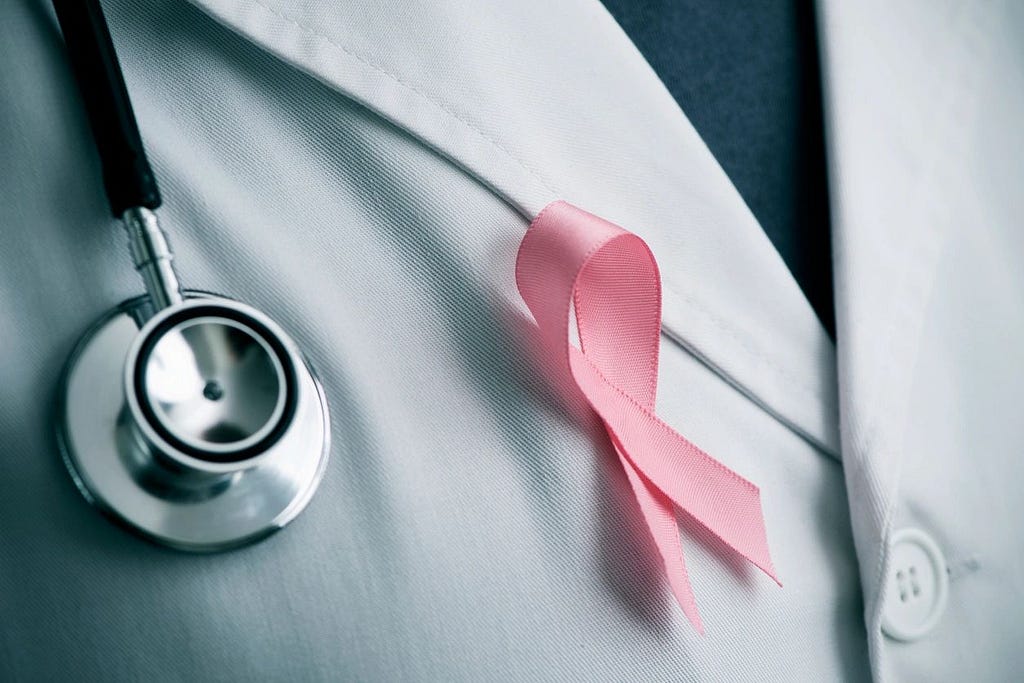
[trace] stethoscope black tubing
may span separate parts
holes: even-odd
[[[72,69],[82,95],[93,135],[101,161],[104,185],[113,215],[119,219],[128,208],[141,207],[155,209],[161,205],[161,199],[156,179],[148,161],[120,66],[107,24],[98,0],[52,0],[64,38]]]

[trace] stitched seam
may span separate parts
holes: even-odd
[[[293,25],[312,36],[322,40],[416,94],[466,126],[501,152],[550,192],[555,193],[550,184],[534,169],[495,138],[480,128],[446,102],[425,93],[396,74],[332,39],[331,37],[288,15],[272,7],[262,0],[253,0],[260,8]]]
[[[397,75],[295,18],[272,7],[262,0],[252,0],[255,4],[267,12],[334,47],[415,94],[463,124],[500,152],[551,193],[558,194],[543,176],[492,136],[474,124],[444,101],[423,92]],[[669,287],[672,293],[701,311],[714,327],[739,344],[741,348],[777,375],[791,381],[794,387],[810,398],[817,399],[823,395],[782,366],[777,364],[764,352],[752,346],[748,339],[741,335],[735,327],[729,325],[720,317],[691,297],[680,293],[675,288]]]
[[[425,93],[399,76],[304,23],[266,4],[265,0],[252,0],[258,5],[275,16],[324,41],[418,95],[468,127],[514,162],[548,190],[554,192],[551,186],[541,175],[495,138],[478,127],[443,100],[438,99]],[[669,288],[673,293],[697,308],[709,318],[716,327],[739,344],[746,351],[769,367],[779,375],[796,383],[801,390],[810,396],[817,397],[821,394],[815,391],[800,378],[773,362],[768,355],[751,345],[749,340],[739,334],[736,328],[725,324],[723,320],[690,296],[678,293],[677,289]],[[540,218],[542,211],[533,222]]]
[[[779,376],[791,381],[797,389],[811,398],[817,399],[822,397],[823,393],[806,383],[805,379],[796,375],[791,371],[773,361],[767,353],[752,344],[747,335],[742,335],[736,327],[727,324],[724,319],[718,316],[693,297],[682,293],[670,285],[668,289],[674,297],[678,298],[697,309],[719,330],[732,340],[738,343],[743,350]]]

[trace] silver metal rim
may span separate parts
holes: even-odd
[[[185,302],[171,308],[211,304],[243,310],[265,322],[294,359],[298,391],[293,421],[272,446],[255,457],[234,463],[217,463],[193,458],[170,446],[144,422],[135,421],[124,379],[125,365],[133,348],[137,352],[141,323],[151,308],[146,295],[126,302],[109,312],[84,334],[67,362],[58,392],[56,428],[62,458],[75,484],[86,500],[111,518],[151,541],[183,550],[201,552],[225,550],[258,541],[288,524],[306,507],[324,475],[330,452],[330,419],[326,395],[312,367],[281,328],[256,310],[232,300],[192,291]]]
[[[194,438],[190,435],[180,432],[175,436],[192,448],[215,453],[230,453],[234,451],[244,450],[260,442],[273,430],[283,415],[286,402],[285,392],[281,391],[277,399],[273,412],[261,429],[244,439],[228,443],[220,443]],[[214,320],[219,324],[234,327],[250,335],[266,352],[274,368],[280,387],[285,385],[285,373],[280,360],[260,334],[238,321],[210,316],[201,316],[191,318],[175,325],[169,332],[179,331]],[[132,346],[125,367],[126,392],[134,397],[131,384],[136,364],[145,363],[147,359],[139,358],[139,346],[146,337],[148,331],[166,317],[158,315],[147,322],[138,337],[140,343]],[[149,401],[151,409],[165,421],[170,421],[159,405]],[[187,307],[177,306],[166,310],[176,312]]]
[[[194,458],[173,445],[152,427],[145,417],[138,397],[132,389],[134,370],[148,335],[168,318],[181,312],[208,306],[212,303],[221,308],[237,311],[245,316],[255,320],[281,341],[287,355],[289,364],[298,372],[304,368],[311,374],[310,366],[285,331],[271,319],[257,309],[239,302],[221,297],[190,297],[181,303],[165,309],[148,319],[134,339],[127,352],[123,373],[123,390],[127,405],[137,426],[148,443],[156,445],[162,454],[174,460],[184,468],[215,473],[227,473],[235,471],[238,467],[237,462],[220,463]],[[247,465],[254,466],[274,452],[270,449],[245,461]],[[229,449],[212,449],[216,452],[228,452]]]

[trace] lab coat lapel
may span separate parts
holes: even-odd
[[[843,458],[874,666],[880,672],[882,595],[890,535],[898,522],[901,476],[908,440],[907,424],[921,341],[939,260],[950,236],[975,222],[982,231],[1007,219],[998,213],[1005,200],[997,189],[990,207],[976,192],[993,178],[1013,178],[1014,167],[1006,163],[1014,154],[984,156],[984,143],[1001,134],[992,131],[987,138],[979,120],[998,120],[999,111],[1012,110],[1011,99],[1000,92],[1001,107],[984,118],[978,112],[984,94],[999,91],[1015,92],[994,51],[1003,5],[986,3],[898,3],[818,1],[832,193]],[[980,158],[981,173],[971,172],[964,162]],[[952,347],[970,337],[949,340]],[[1017,122],[1001,120],[1009,129]]]
[[[482,182],[531,220],[550,200],[565,199],[643,236],[650,244],[660,264],[664,283],[663,331],[824,452],[839,457],[834,348],[793,278],[727,177],[652,70],[599,2],[557,3],[402,3],[385,8],[375,3],[288,3],[277,0],[192,0],[221,22],[410,132]]]

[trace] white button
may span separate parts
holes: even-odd
[[[888,573],[884,587],[882,623],[882,631],[890,637],[902,641],[912,641],[921,638],[936,625],[945,609],[948,595],[948,579],[945,559],[939,547],[931,537],[921,530],[909,528],[896,531],[892,537]]]

